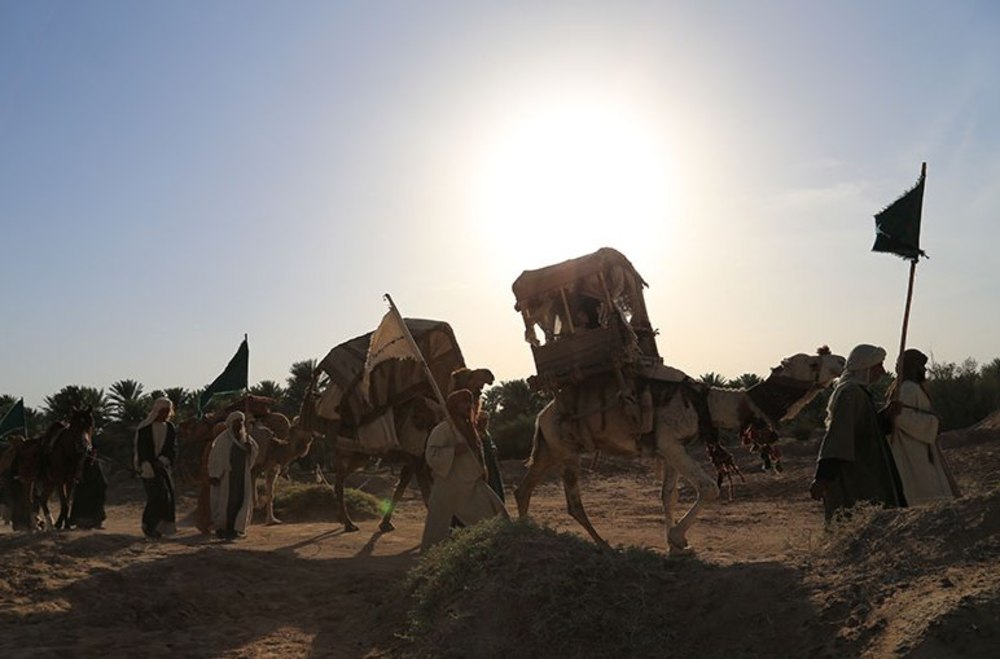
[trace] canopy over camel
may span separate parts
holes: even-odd
[[[729,428],[751,435],[795,414],[842,371],[844,360],[824,348],[816,355],[797,354],[782,361],[765,382],[749,390],[710,389],[662,363],[643,297],[645,282],[628,259],[612,248],[603,248],[591,254],[520,274],[512,287],[525,327],[525,339],[531,346],[537,373],[528,383],[552,393],[555,399],[538,414],[529,471],[515,492],[520,514],[527,514],[532,490],[548,471],[561,466],[570,512],[598,543],[605,543],[588,520],[579,495],[578,474],[581,453],[599,451],[635,456],[644,450],[658,455],[664,466],[663,496],[671,551],[687,547],[686,533],[704,502],[717,499],[722,477],[733,469],[731,456],[718,444],[717,428]],[[685,477],[698,491],[698,500],[675,526],[672,515],[679,475]],[[685,451],[685,446],[700,435],[720,473],[718,484]]]

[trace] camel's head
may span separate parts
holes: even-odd
[[[473,369],[462,367],[452,372],[451,377],[451,391],[457,391],[463,389],[469,390],[477,400],[486,386],[494,383],[495,379],[493,374],[490,370],[485,368]]]
[[[786,378],[804,383],[808,383],[817,388],[821,389],[827,386],[842,373],[846,361],[844,357],[832,354],[827,346],[822,346],[813,356],[801,353],[783,359],[779,366],[772,368],[771,377],[780,378]]]

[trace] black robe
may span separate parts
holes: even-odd
[[[847,383],[837,395],[832,409],[830,423],[821,445],[815,479],[829,483],[824,499],[826,518],[831,519],[836,510],[849,508],[862,501],[893,507],[906,505],[899,476],[885,436],[888,429],[887,419],[881,418],[867,388],[855,383]]]
[[[105,500],[107,485],[107,481],[95,452],[87,457],[83,468],[81,481],[76,484],[74,489],[71,509],[68,522],[70,526],[84,529],[95,528],[101,528],[106,517],[105,508]]]

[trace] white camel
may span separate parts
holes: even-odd
[[[590,522],[583,507],[579,489],[579,472],[582,452],[597,450],[610,454],[637,456],[644,450],[633,421],[624,415],[620,406],[608,409],[607,400],[613,400],[618,391],[611,382],[588,388],[584,382],[578,389],[577,410],[594,410],[568,418],[552,401],[537,416],[528,473],[514,491],[520,516],[527,516],[532,490],[552,469],[561,468],[569,512],[587,531],[596,543],[608,546]],[[645,380],[653,397],[654,411],[653,441],[648,449],[655,453],[663,468],[661,495],[665,516],[667,542],[671,554],[687,552],[688,543],[686,535],[704,505],[716,500],[720,493],[718,484],[688,452],[687,448],[699,435],[699,417],[688,396],[698,394],[688,385],[657,380]],[[714,427],[741,431],[751,421],[762,419],[772,424],[794,417],[804,406],[841,374],[845,360],[822,347],[817,355],[797,354],[783,360],[765,381],[748,389],[707,389],[707,405]],[[675,524],[674,513],[680,476],[689,482],[696,492],[696,502]],[[590,437],[589,443],[580,436]]]

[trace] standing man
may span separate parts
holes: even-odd
[[[142,531],[148,538],[158,538],[165,534],[175,533],[175,498],[171,472],[176,456],[176,429],[170,419],[173,414],[173,403],[166,397],[155,399],[152,410],[137,428],[134,443],[134,468],[140,473],[147,499],[142,518]]]
[[[869,387],[887,373],[882,365],[886,354],[883,348],[861,343],[852,350],[828,404],[827,429],[820,447],[815,477],[809,490],[813,498],[824,502],[825,515],[828,522],[838,509],[848,509],[862,501],[880,503],[887,507],[906,506],[898,474],[885,438],[890,428],[889,413],[879,414]]]
[[[485,481],[487,473],[483,456],[482,443],[475,426],[476,401],[469,390],[461,389],[451,393],[446,401],[449,418],[435,426],[428,438],[425,456],[434,477],[428,504],[428,510],[421,546],[422,552],[448,538],[452,519],[456,518],[466,528],[477,522],[497,515],[508,516],[505,506]]]
[[[930,398],[925,385],[927,356],[915,349],[909,349],[903,352],[901,380],[898,389],[898,412],[893,421],[893,430],[890,440],[891,451],[898,469],[907,503],[913,505],[940,500],[950,500],[959,495],[959,491],[937,442],[940,420],[933,410]]]
[[[505,503],[504,487],[501,473],[497,447],[489,432],[489,424],[490,414],[483,408],[476,419],[476,428],[483,445],[483,453],[487,474],[487,483],[501,501]]]
[[[218,537],[228,541],[245,536],[253,510],[253,480],[251,472],[258,450],[257,444],[245,430],[245,414],[236,411],[229,414],[226,420],[226,430],[219,434],[212,443],[208,460],[208,474],[211,491],[211,506],[213,523]]]

